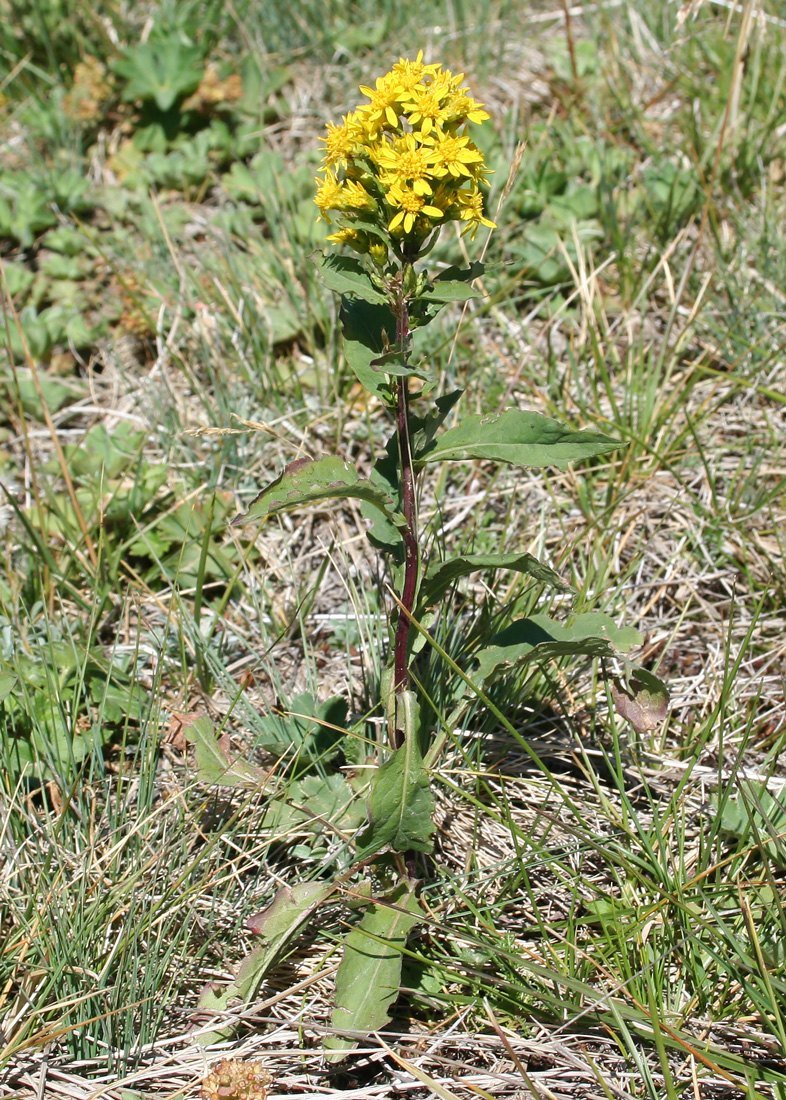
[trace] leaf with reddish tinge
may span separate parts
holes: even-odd
[[[664,720],[668,709],[669,693],[664,683],[652,673],[644,669],[638,668],[633,670],[625,680],[615,677],[611,684],[611,690],[617,712],[633,726],[637,733],[641,734],[652,731]]]
[[[308,882],[280,889],[266,909],[248,919],[249,930],[262,937],[264,942],[252,951],[241,961],[235,980],[223,987],[213,981],[204,987],[197,1006],[198,1016],[220,1016],[231,1012],[232,1008],[247,1004],[254,996],[264,976],[278,960],[285,949],[305,924],[319,905],[327,899],[336,887],[334,883]],[[198,1035],[199,1044],[205,1046],[230,1038],[238,1026],[238,1020],[230,1020],[222,1025]]]

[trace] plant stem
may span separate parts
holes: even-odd
[[[409,429],[409,408],[408,379],[404,377],[399,380],[397,396],[397,430],[401,475],[402,509],[406,524],[400,529],[405,547],[405,574],[398,621],[396,630],[394,656],[394,689],[397,695],[406,690],[409,683],[408,658],[408,644],[418,576],[418,548],[414,474]],[[396,337],[399,348],[406,356],[409,337],[408,304],[404,283],[405,267],[402,276],[396,311],[397,328]],[[398,727],[395,731],[394,748],[401,747],[406,733]]]

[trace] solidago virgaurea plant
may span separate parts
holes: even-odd
[[[340,295],[345,357],[359,380],[388,409],[394,431],[384,452],[367,475],[339,455],[296,460],[268,485],[235,523],[250,523],[319,500],[355,498],[370,521],[369,540],[388,559],[394,592],[389,665],[380,702],[388,718],[386,743],[377,744],[370,781],[362,771],[354,789],[345,774],[330,775],[331,797],[346,788],[336,829],[348,831],[347,802],[361,784],[360,817],[337,861],[335,878],[285,887],[251,924],[263,945],[246,958],[231,986],[206,989],[199,1006],[205,1011],[221,1012],[252,999],[261,979],[318,908],[339,893],[357,898],[365,912],[347,936],[336,982],[335,1033],[325,1043],[332,1060],[346,1056],[359,1035],[382,1028],[398,991],[405,940],[422,915],[417,892],[424,856],[433,850],[433,800],[429,782],[445,736],[457,723],[461,707],[441,723],[428,717],[409,675],[413,652],[430,642],[423,625],[459,578],[475,571],[503,568],[525,573],[544,584],[569,591],[554,571],[527,552],[423,558],[418,526],[417,481],[429,465],[471,461],[503,463],[518,467],[557,467],[614,450],[619,442],[593,431],[576,431],[541,415],[515,408],[456,419],[461,390],[439,395],[432,370],[413,353],[415,335],[445,307],[478,296],[472,284],[484,271],[480,262],[430,272],[426,260],[442,228],[454,221],[472,241],[480,228],[495,229],[483,197],[490,173],[472,136],[490,117],[458,76],[436,63],[424,63],[422,52],[360,89],[367,100],[337,123],[328,123],[315,200],[320,216],[334,228],[328,239],[338,250],[314,256],[324,284]],[[586,613],[561,624],[539,614],[510,624],[479,655],[477,670],[465,678],[469,690],[484,699],[480,685],[515,664],[567,654],[611,657],[637,640],[635,632],[619,630],[607,616]],[[204,778],[245,786],[261,780],[250,765],[227,761],[225,774],[215,767],[215,739],[206,725],[191,728]],[[642,670],[629,671],[624,697],[646,710],[645,695],[658,699],[659,683]],[[299,809],[324,823],[324,789],[316,782],[295,792]],[[228,1035],[224,1025],[203,1035],[207,1040]],[[409,388],[413,376],[420,382],[416,399]],[[361,884],[361,869],[372,876]]]

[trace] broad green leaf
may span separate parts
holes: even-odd
[[[203,990],[196,1009],[200,1015],[221,1015],[251,1001],[265,975],[278,960],[283,952],[309,919],[317,907],[327,899],[336,887],[333,883],[309,882],[280,889],[266,909],[247,920],[249,930],[262,937],[263,943],[248,954],[241,962],[235,980],[224,987],[212,982]],[[230,1021],[198,1036],[199,1045],[206,1046],[230,1038],[237,1028],[237,1022]]]
[[[260,819],[260,828],[274,832],[279,839],[286,839],[286,835],[307,833],[316,836],[326,832],[332,836],[343,833],[354,835],[366,819],[365,804],[343,774],[333,774],[328,776],[310,775],[290,783],[285,798],[275,799],[268,804]]]
[[[83,388],[39,371],[38,378],[44,401],[50,414],[56,412],[70,401],[77,402],[84,394]],[[44,412],[30,368],[18,368],[15,374],[20,399],[25,412],[39,420],[44,420]],[[7,384],[10,391],[9,398],[3,394],[3,399],[15,401],[15,386],[10,382],[0,382],[0,394]]]
[[[382,374],[371,366],[371,362],[388,352],[396,337],[396,321],[388,305],[375,305],[356,298],[346,297],[342,299],[340,316],[344,335],[344,353],[349,365],[361,383],[385,404],[390,405],[394,399],[392,390]]]
[[[17,681],[17,675],[10,673],[0,673],[0,702],[10,695]]]
[[[434,848],[432,843],[434,801],[429,782],[429,775],[418,746],[417,729],[409,728],[404,742],[377,771],[372,778],[369,802],[369,826],[359,838],[359,858],[372,854],[387,845],[398,851],[414,851],[429,852]]]
[[[269,484],[253,501],[246,514],[237,515],[231,525],[238,526],[291,509],[299,505],[319,500],[355,498],[366,501],[378,509],[392,522],[404,524],[403,517],[398,516],[395,503],[385,491],[368,480],[361,478],[353,466],[337,456],[327,456],[317,460],[302,458],[288,465],[279,477]]]
[[[564,625],[538,614],[516,621],[492,639],[492,645],[479,652],[480,676],[484,681],[500,666],[509,667],[535,660],[564,655],[582,655],[594,657],[613,657],[644,640],[639,632],[630,627],[619,628],[609,616],[597,611],[574,616]]]
[[[367,1034],[380,1029],[388,1022],[390,1006],[398,995],[401,981],[402,953],[408,934],[422,918],[423,912],[414,895],[414,883],[404,880],[387,899],[379,899],[369,906],[360,923],[346,938],[343,957],[336,978],[336,1001],[331,1023],[336,1030]],[[327,1061],[340,1062],[358,1042],[357,1038],[336,1035],[326,1038]]]
[[[480,570],[504,568],[528,574],[537,580],[561,591],[566,592],[572,590],[555,571],[530,554],[502,553],[504,554],[470,554],[454,558],[439,564],[434,570],[429,572],[421,588],[419,606],[423,608],[438,602],[447,590],[458,578]]]
[[[195,744],[195,755],[199,770],[198,777],[201,782],[238,788],[258,789],[268,780],[268,772],[253,766],[239,758],[231,758],[228,737],[217,738],[211,720],[206,717],[200,717],[183,727],[183,733],[187,741]]]
[[[78,444],[65,449],[72,474],[80,475],[95,474],[103,470],[106,478],[117,478],[133,462],[138,459],[142,444],[146,438],[146,432],[134,428],[132,424],[123,420],[110,432],[102,421],[92,426]]]
[[[642,668],[633,668],[625,679],[615,677],[611,683],[611,690],[617,712],[624,718],[629,721],[638,734],[642,734],[653,730],[659,726],[666,716],[669,700],[669,693],[667,687],[656,675]]]
[[[373,304],[382,305],[387,303],[387,296],[374,286],[368,273],[358,260],[351,257],[336,255],[327,255],[317,250],[311,257],[325,286],[341,295],[348,295]]]
[[[621,442],[591,430],[575,431],[552,419],[533,412],[512,409],[496,414],[470,416],[438,438],[431,449],[421,457],[420,462],[476,459],[500,462],[526,467],[565,467],[567,463],[607,453],[621,446]]]

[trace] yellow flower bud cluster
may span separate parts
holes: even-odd
[[[377,79],[374,88],[361,85],[360,90],[370,101],[344,117],[340,125],[328,123],[322,176],[318,177],[315,202],[327,222],[335,213],[343,227],[328,239],[348,244],[360,252],[370,252],[377,263],[385,263],[384,238],[376,237],[372,229],[376,225],[406,248],[408,256],[416,252],[436,228],[452,220],[464,221],[473,238],[480,224],[494,229],[494,223],[485,216],[480,185],[487,182],[484,156],[467,135],[468,123],[480,124],[490,117],[462,85],[464,74],[454,75],[439,64],[424,64],[422,50],[414,61],[402,58],[386,75]]]

